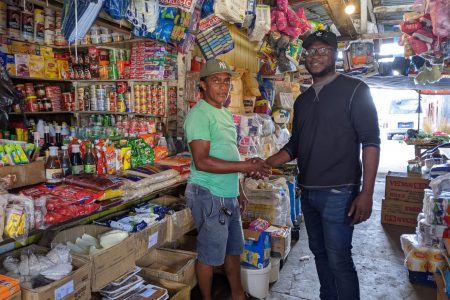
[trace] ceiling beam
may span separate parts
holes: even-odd
[[[376,14],[390,13],[399,12],[406,12],[413,11],[413,5],[396,5],[392,6],[380,6],[374,7],[373,12]]]
[[[361,34],[354,38],[346,37],[338,37],[338,41],[348,41],[360,39],[366,40],[365,39],[371,40],[369,39],[383,39],[397,37],[399,37],[404,33],[400,32],[384,32],[382,33],[377,33]]]
[[[396,20],[385,20],[379,19],[378,22],[378,24],[387,25],[399,25],[403,20],[400,19]]]
[[[373,2],[372,0],[368,0],[367,3],[367,5],[368,9],[371,22],[375,24],[377,23],[375,15],[373,11]]]
[[[360,13],[360,17],[361,25],[360,32],[363,34],[367,33],[368,25],[368,14],[367,12],[368,0],[360,0],[360,9],[361,7]]]
[[[334,24],[338,30],[341,35],[346,37],[353,38],[357,37],[357,32],[351,19],[350,16],[345,13],[344,8],[345,10],[344,2],[341,0],[326,0],[327,7],[325,7]]]

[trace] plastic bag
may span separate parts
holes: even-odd
[[[106,0],[104,6],[105,11],[110,15],[113,19],[120,20],[126,17],[126,15],[130,1],[128,0]]]
[[[242,78],[244,85],[244,95],[247,96],[253,96],[257,97],[261,96],[259,89],[258,81],[256,79],[255,75],[249,72],[244,72]]]
[[[93,189],[93,190],[102,191],[113,188],[117,188],[122,184],[120,180],[117,176],[109,175],[97,175],[84,174],[76,176],[72,175],[65,177],[65,182],[71,184],[86,188]]]
[[[429,2],[430,12],[433,30],[434,35],[443,38],[447,38],[450,34],[450,6],[448,0],[430,0]]]
[[[6,214],[5,223],[4,235],[17,241],[23,244],[26,240],[31,229],[35,228],[34,215],[34,204],[32,200],[28,198],[23,196],[18,196],[9,194],[6,195],[8,202],[5,210]]]
[[[271,29],[271,21],[270,6],[266,5],[258,5],[256,6],[255,15],[256,15],[253,29],[251,31],[249,34],[249,40],[258,42],[262,41],[264,37]]]
[[[199,32],[196,38],[197,43],[205,58],[208,60],[212,59],[219,55],[224,54],[234,49],[234,43],[232,39],[231,35],[228,29],[218,17],[214,15],[210,15],[204,19],[201,19],[199,23]]]
[[[126,15],[128,21],[133,25],[134,29],[134,33],[137,33],[136,36],[147,36],[147,34],[154,31],[158,22],[159,16],[159,0],[133,0],[129,6]]]
[[[246,9],[247,1],[237,0],[214,0],[214,14],[221,19],[232,24],[236,23],[241,25],[244,21],[245,13]]]
[[[123,196],[124,201],[128,201],[134,199],[140,198],[144,196],[154,192],[174,185],[178,183],[179,182],[181,182],[179,176],[176,177],[159,183],[158,183],[145,186],[138,189],[128,189]]]

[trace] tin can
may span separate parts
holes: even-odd
[[[25,86],[25,96],[35,96],[34,85],[33,83],[26,83]]]
[[[7,32],[9,37],[12,38],[20,39],[21,35],[20,29],[21,25],[21,15],[20,10],[18,7],[14,6],[7,6]]]
[[[119,79],[118,69],[116,64],[112,63],[110,63],[108,69],[108,78],[112,80],[116,80]]]
[[[44,43],[45,35],[45,22],[44,11],[41,9],[35,9],[34,12],[34,39],[36,43],[42,44]]]

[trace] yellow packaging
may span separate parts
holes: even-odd
[[[45,58],[45,77],[47,78],[58,79],[59,77],[58,71],[57,62],[54,58]]]
[[[29,161],[23,149],[20,144],[15,144],[15,148],[18,155],[22,164],[26,164],[30,162]]]
[[[45,76],[45,67],[44,58],[41,56],[34,55],[30,55],[29,65],[30,77],[39,78],[44,78]]]
[[[54,58],[54,56],[53,49],[51,47],[41,46],[40,49],[40,56],[41,56],[45,59],[50,58]]]
[[[131,156],[132,154],[131,147],[123,147],[125,148],[121,148],[121,156],[123,159],[123,170],[127,170],[131,168]]]
[[[69,66],[69,62],[66,60],[57,60],[57,65],[58,75],[59,79],[70,79]]]
[[[7,54],[6,63],[6,69],[7,71],[10,76],[16,76],[16,71],[15,58],[14,54]]]
[[[4,232],[5,235],[13,238],[18,236],[25,231],[24,228],[20,228],[25,226],[25,217],[23,213],[21,211],[17,210],[12,210],[9,214],[6,219],[6,222]]]
[[[9,47],[9,53],[14,54],[27,54],[36,55],[36,45],[34,44],[28,43],[26,42],[12,41]]]
[[[116,198],[122,196],[125,192],[124,190],[120,189],[107,189],[102,196],[97,199],[97,200],[102,201],[111,199]]]

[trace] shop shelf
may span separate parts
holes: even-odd
[[[106,49],[125,48],[131,48],[131,46],[135,43],[140,42],[151,41],[150,39],[144,38],[134,38],[130,39],[118,42],[102,43],[98,44],[80,45],[75,46],[75,45],[74,44],[67,46],[53,46],[54,49],[63,50],[75,49],[75,47],[79,50],[82,50],[87,49],[93,47]]]
[[[50,112],[25,112],[26,115],[49,115],[66,114],[73,114],[73,112],[65,111],[54,111]],[[16,112],[12,112],[8,114],[11,115],[20,115],[23,113]]]
[[[57,82],[70,83],[74,80],[64,79],[60,79],[44,78],[26,77],[15,76],[11,76],[9,77],[13,80],[29,81],[46,82]]]
[[[100,111],[77,111],[76,113],[83,115],[125,115],[140,116],[158,118],[164,118],[164,116],[161,116],[144,113],[128,112],[118,112]]]

